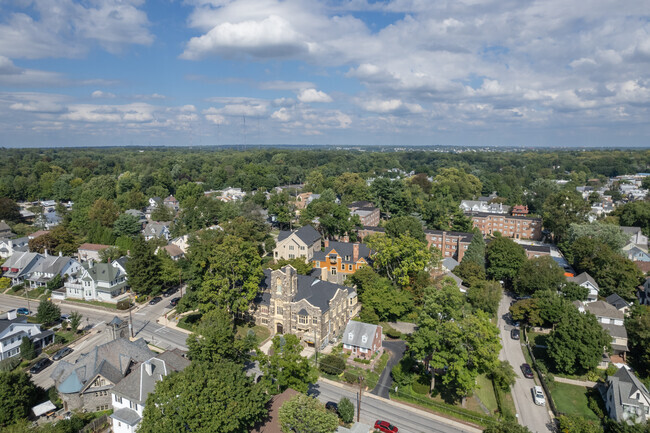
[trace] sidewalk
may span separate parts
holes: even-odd
[[[430,419],[437,422],[449,425],[457,429],[468,431],[474,433],[482,433],[482,429],[475,427],[463,422],[455,421],[445,417],[437,415],[429,411],[421,409],[408,405],[387,399],[368,393],[363,393],[364,398],[374,399],[390,405],[403,412],[411,412]],[[356,392],[356,389],[334,381],[322,377],[318,380],[330,385],[338,387],[347,391]]]
[[[592,381],[584,381],[554,376],[554,381],[557,382],[569,384],[578,386],[582,386],[590,388],[595,387],[597,383]]]

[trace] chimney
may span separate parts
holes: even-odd
[[[48,249],[46,249],[48,248],[44,249],[44,256],[47,257],[48,257]]]
[[[324,247],[327,248],[329,247],[329,240],[330,239],[326,238],[324,240]]]
[[[59,257],[62,257],[62,251],[59,251],[59,255],[58,253]]]
[[[153,366],[149,360],[144,363],[144,368],[146,372],[149,376],[152,376],[153,372]]]
[[[321,268],[321,272],[320,279],[324,281],[327,281],[328,277],[328,268]]]
[[[358,261],[359,257],[359,243],[357,242],[353,244],[353,262],[355,263]]]

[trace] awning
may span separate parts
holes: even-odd
[[[47,414],[51,412],[56,411],[56,407],[52,402],[48,400],[48,401],[42,403],[32,408],[32,411],[36,417],[39,417],[45,414]]]

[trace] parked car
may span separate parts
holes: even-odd
[[[68,321],[70,318],[70,314],[61,314],[60,319],[61,322]]]
[[[168,297],[175,293],[178,290],[175,288],[171,288],[173,289],[169,289],[164,292],[163,291],[163,296],[166,297]]]
[[[333,412],[338,413],[338,407],[337,403],[330,401],[328,401],[327,403],[326,401],[325,408],[328,410]]]
[[[63,358],[69,354],[73,352],[73,351],[74,350],[69,347],[64,347],[56,352],[53,356],[52,358],[55,362]]]
[[[162,297],[158,296],[157,296],[152,299],[151,299],[149,303],[150,305],[154,305],[162,301]]]
[[[171,307],[175,307],[177,305],[181,298],[180,297],[176,297],[171,299],[170,304]]]
[[[39,360],[30,368],[30,373],[32,374],[36,374],[40,372],[44,369],[51,364],[51,360],[48,358],[43,358]]]
[[[546,400],[545,402],[545,397],[543,392],[541,386],[535,386],[531,389],[533,396],[533,400],[536,405],[545,406]]]
[[[530,365],[526,363],[525,363],[521,365],[521,369],[524,376],[525,377],[531,379],[534,377],[532,369]]]
[[[398,428],[392,425],[386,421],[378,420],[375,423],[374,428],[384,433],[396,433],[398,432]]]
[[[17,310],[17,314],[20,315],[30,315],[30,310],[26,308],[18,308]]]
[[[519,329],[512,329],[511,332],[511,338],[514,340],[519,340],[520,338],[520,333]]]

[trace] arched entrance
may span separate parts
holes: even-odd
[[[276,328],[276,333],[279,334],[283,334],[283,325],[281,323],[277,323]]]

